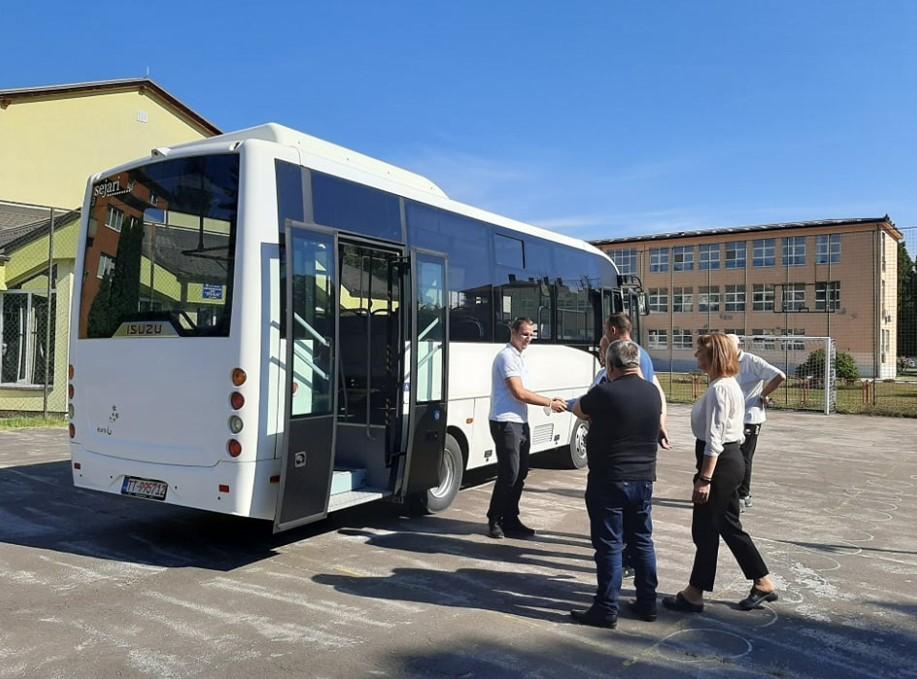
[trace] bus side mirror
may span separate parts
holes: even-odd
[[[639,315],[644,316],[649,315],[650,312],[648,298],[648,293],[642,291],[638,296],[638,305]]]

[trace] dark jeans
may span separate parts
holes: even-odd
[[[739,443],[726,443],[723,451],[718,458],[711,482],[709,500],[704,504],[695,504],[693,510],[692,535],[696,550],[694,564],[690,579],[691,585],[705,591],[712,591],[715,579],[720,536],[725,541],[746,577],[751,580],[763,577],[769,573],[767,567],[748,533],[743,530],[739,516],[739,499],[738,488],[744,477],[745,467]],[[705,443],[699,439],[696,443],[697,470],[701,469],[704,455]]]
[[[750,495],[750,487],[752,471],[752,462],[756,449],[756,444],[761,428],[761,424],[744,424],[744,431],[745,440],[741,446],[741,452],[745,462],[745,471],[743,480],[739,487],[738,491],[739,497],[743,498]]]
[[[528,424],[509,422],[490,421],[490,432],[495,444],[498,472],[487,516],[489,521],[500,523],[518,521],[519,504],[525,480],[529,467],[530,432]]]
[[[594,547],[597,572],[597,589],[593,606],[596,613],[609,618],[616,617],[623,573],[622,552],[626,541],[635,572],[635,588],[638,605],[649,610],[655,610],[657,581],[655,550],[652,535],[651,505],[653,485],[652,481],[612,481],[590,474],[587,484],[586,501],[590,522],[591,539]]]

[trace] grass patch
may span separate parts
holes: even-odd
[[[59,428],[63,428],[67,426],[67,420],[62,416],[54,416],[46,418],[39,416],[15,416],[11,417],[0,418],[0,430],[22,429],[29,428],[45,428],[50,427]]]

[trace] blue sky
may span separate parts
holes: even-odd
[[[587,239],[679,230],[801,220],[890,215],[900,227],[917,226],[917,2],[728,0],[552,2],[491,1],[177,2],[88,4],[51,1],[0,5],[4,42],[0,66],[0,89],[140,76],[149,68],[154,80],[226,131],[273,120],[425,174],[455,199]]]

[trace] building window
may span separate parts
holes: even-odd
[[[120,209],[110,206],[108,208],[106,220],[106,226],[118,232],[122,231],[122,226],[124,217],[124,213]]]
[[[699,246],[699,270],[720,270],[720,244],[703,244]]]
[[[753,242],[753,267],[771,267],[775,266],[775,239],[758,239]]]
[[[672,339],[673,347],[675,349],[689,350],[693,348],[692,339],[692,335],[690,330],[678,329],[673,329]]]
[[[0,294],[0,337],[2,341],[2,360],[0,364],[0,385],[39,386],[45,383],[45,363],[49,363],[48,382],[53,382],[54,368],[54,355],[47,356],[46,348],[55,346],[56,327],[53,321],[56,311],[56,296],[52,290],[50,314],[52,320],[50,332],[50,345],[46,344],[47,325],[49,314],[47,293],[30,292],[19,290],[8,290]]]
[[[768,284],[753,284],[753,311],[774,311],[775,293],[774,285]]]
[[[618,268],[620,274],[634,274],[638,273],[637,262],[637,249],[630,249],[628,250],[617,250],[612,252],[612,259]]]
[[[649,344],[649,348],[654,349],[665,349],[668,345],[667,330],[663,329],[650,329],[648,332]]]
[[[783,344],[782,350],[799,351],[805,351],[805,342],[802,340],[785,340]],[[785,336],[805,336],[806,333],[804,328],[787,328],[785,332]]]
[[[830,282],[816,282],[816,288],[815,307],[816,311],[831,312],[838,312],[840,309],[840,281],[832,281]]]
[[[746,289],[745,285],[725,285],[725,312],[744,312],[746,301]]]
[[[709,311],[718,312],[720,304],[720,293],[719,286],[701,286],[698,290],[698,311],[703,312]]]
[[[693,246],[677,246],[672,248],[673,268],[674,271],[688,271],[693,270],[694,256],[694,251]]]
[[[776,350],[776,341],[771,338],[775,335],[774,328],[753,328],[752,335],[755,337],[764,338],[758,340],[755,342],[756,346],[766,350]]]
[[[800,237],[787,237],[783,239],[783,262],[784,266],[801,266],[805,264],[806,244],[806,237],[798,236]]]
[[[841,254],[841,234],[817,235],[816,248],[816,264],[834,264],[840,262]]]
[[[783,285],[783,290],[782,311],[787,312],[793,312],[806,310],[806,296],[804,283],[788,283]]]
[[[112,257],[103,253],[100,256],[97,276],[99,279],[103,279],[108,275],[112,274],[114,270],[115,261],[113,257]]]
[[[649,308],[651,312],[668,312],[668,288],[649,288]]]
[[[673,312],[693,312],[693,287],[675,287],[673,290]]]
[[[738,241],[736,242],[727,242],[725,245],[725,269],[745,269],[746,265],[746,241]]]
[[[669,248],[654,248],[650,250],[650,272],[667,272],[669,269]]]
[[[696,332],[696,337],[700,337],[704,335],[707,335],[718,332],[716,328],[699,328]]]

